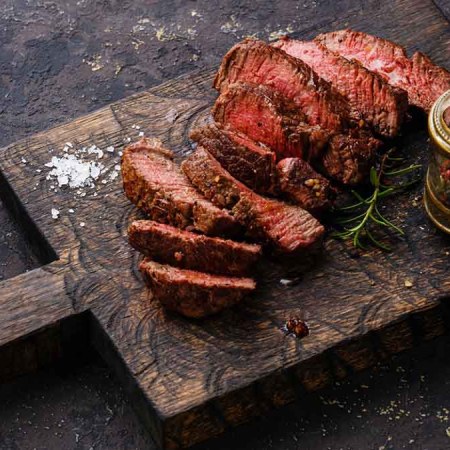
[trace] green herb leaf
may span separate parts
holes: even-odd
[[[332,235],[337,238],[352,241],[354,246],[361,249],[368,249],[361,239],[384,251],[391,251],[391,248],[374,235],[377,228],[387,229],[399,235],[404,235],[404,231],[381,214],[379,206],[381,200],[406,189],[417,183],[421,179],[417,174],[422,166],[417,164],[411,164],[406,167],[398,168],[398,164],[404,159],[391,156],[395,149],[391,149],[383,156],[378,169],[374,166],[370,168],[370,182],[373,189],[371,193],[365,196],[355,190],[350,191],[357,202],[335,210],[336,214],[335,224],[339,231],[335,231]],[[413,173],[417,176],[402,182],[395,183],[397,177],[404,177]]]

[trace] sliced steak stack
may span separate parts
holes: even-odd
[[[292,102],[298,107],[309,125],[317,125],[328,132],[337,133],[335,138],[330,140],[326,156],[322,162],[327,174],[345,184],[357,184],[366,178],[376,150],[382,143],[363,132],[359,133],[358,130],[346,131],[349,120],[350,108],[347,100],[340,94],[327,82],[321,78],[306,64],[302,61],[289,55],[282,50],[266,44],[258,40],[247,39],[233,47],[224,58],[214,81],[214,87],[225,96],[233,83],[240,82],[252,83],[266,86],[279,93]],[[339,172],[341,168],[345,168],[345,172]],[[348,146],[343,145],[348,139]]]
[[[405,50],[400,46],[390,41],[364,33],[351,30],[342,30],[334,32],[322,34],[315,38],[329,49],[348,59],[357,61],[369,70],[383,77],[391,85],[405,90],[408,94],[409,103],[428,112],[433,104],[441,94],[450,88],[450,72],[436,65],[426,56],[419,52],[415,53],[411,59],[407,57]]]
[[[237,222],[226,210],[218,208],[208,201],[191,185],[186,177],[172,160],[173,153],[162,146],[161,142],[155,139],[144,139],[127,147],[122,158],[122,175],[126,194],[130,200],[143,210],[153,219],[162,223],[147,220],[134,222],[129,228],[129,239],[132,246],[148,257],[139,265],[146,282],[151,288],[154,296],[167,308],[178,312],[188,317],[202,317],[219,311],[234,304],[255,288],[255,282],[248,278],[241,278],[262,253],[259,246],[199,235],[179,228],[193,228],[208,234],[228,234],[239,229]]]
[[[351,118],[362,125],[366,123],[376,132],[384,137],[391,138],[397,135],[403,122],[408,105],[407,93],[402,89],[396,88],[390,85],[380,76],[366,69],[357,62],[350,61],[329,50],[318,41],[301,41],[284,38],[272,45],[283,50],[290,55],[301,60],[307,64],[321,77],[331,83],[334,88],[349,101]]]
[[[246,277],[262,253],[260,246],[216,237],[241,232],[285,255],[298,255],[305,250],[310,250],[323,238],[324,228],[312,214],[319,214],[331,206],[336,190],[325,176],[351,186],[366,180],[376,152],[382,143],[371,135],[371,131],[390,139],[398,134],[409,103],[427,111],[442,92],[450,88],[450,73],[434,64],[424,55],[416,53],[410,60],[402,48],[388,41],[361,33],[346,30],[321,35],[312,42],[295,41],[285,38],[272,45],[250,38],[234,46],[225,56],[213,84],[220,93],[212,111],[215,123],[193,131],[190,137],[197,143],[196,150],[183,161],[180,168],[173,162],[173,154],[156,139],[144,139],[126,148],[122,160],[122,175],[126,196],[153,219],[132,222],[128,231],[130,244],[146,257],[139,266],[144,279],[157,299],[167,308],[189,317],[200,318],[235,304],[255,289],[255,281]],[[289,203],[264,196],[283,196]]]
[[[151,289],[154,296],[168,309],[192,318],[199,318],[216,313],[239,302],[247,294],[252,292],[256,288],[255,281],[249,278],[237,278],[210,274],[163,265],[145,258],[139,266],[146,283]]]
[[[182,168],[191,181],[205,196],[218,206],[229,208],[234,216],[246,229],[248,235],[262,240],[272,245],[275,249],[285,253],[294,253],[302,249],[310,247],[321,239],[324,232],[323,226],[312,216],[302,208],[262,197],[252,191],[229,174],[209,152],[199,145],[195,152],[188,157],[182,164]]]
[[[298,158],[288,158],[277,163],[275,153],[267,146],[253,141],[247,136],[241,133],[225,129],[216,123],[196,130],[191,133],[191,138],[204,148],[235,178],[256,192],[262,194],[271,194],[286,197],[303,208],[315,214],[323,212],[329,208],[334,198],[334,192],[330,185],[329,181],[320,175],[306,162]]]
[[[220,95],[215,104],[212,112],[215,120],[226,128],[233,129],[245,134],[253,140],[264,144],[275,150],[280,158],[293,156],[302,158],[335,179],[345,184],[357,184],[365,178],[372,163],[376,150],[381,143],[370,136],[362,137],[360,130],[350,131],[345,134],[335,134],[305,123],[305,115],[301,113],[291,101],[268,87],[239,82],[231,85]]]
[[[288,55],[283,51],[273,47],[260,40],[246,39],[229,50],[223,59],[214,81],[214,87],[221,92],[225,91],[230,85],[239,81],[267,86],[280,93],[295,103],[308,119],[308,123],[312,125],[319,125],[327,130],[339,131],[346,128],[349,111],[348,102],[324,80],[319,77],[310,67],[301,61]]]
[[[138,142],[127,147],[124,152],[122,159],[122,174],[124,190],[128,198],[136,205],[148,214],[150,218],[160,222],[168,223],[181,228],[193,228],[210,235],[235,234],[239,228],[233,217],[225,210],[216,207],[207,200],[193,188],[189,181],[172,160],[174,154],[169,150],[164,148],[161,142],[156,139],[143,139]]]
[[[261,256],[261,247],[257,245],[237,242],[216,237],[209,237],[173,227],[169,225],[159,223],[149,220],[139,220],[133,222],[128,229],[129,242],[134,248],[146,256],[157,261],[181,268],[217,274],[240,276],[247,274],[252,266]]]

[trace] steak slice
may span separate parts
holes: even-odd
[[[209,199],[218,206],[230,208],[232,213],[241,224],[246,227],[248,235],[264,241],[283,253],[292,253],[311,246],[322,238],[324,227],[308,212],[297,206],[288,205],[282,202],[265,198],[255,193],[230,175],[203,147],[198,146],[195,152],[188,157],[182,164],[182,168],[193,184]]]
[[[191,133],[190,137],[200,145],[207,149],[231,175],[255,191],[261,193],[272,193],[276,192],[276,154],[269,148],[262,144],[254,142],[250,138],[243,134],[235,131],[225,129],[217,124],[212,124],[195,130]]]
[[[209,237],[148,220],[133,221],[128,230],[129,243],[137,250],[153,260],[185,269],[189,269],[218,274],[241,276],[249,271],[250,267],[261,257],[261,247],[257,245],[238,242],[215,237]]]
[[[329,50],[318,41],[306,41],[292,40],[286,37],[273,44],[292,56],[298,58],[310,66],[321,77],[331,83],[334,88],[350,102],[350,117],[357,122],[365,122],[378,133],[385,137],[391,138],[397,135],[403,122],[408,106],[407,92],[402,89],[396,88],[387,83],[382,77],[368,70],[355,61],[350,61]]]
[[[216,101],[212,111],[215,121],[227,128],[243,133],[253,140],[264,144],[275,150],[279,157],[299,157],[308,161],[319,158],[329,138],[329,133],[316,126],[306,124],[304,114],[299,111],[295,104],[267,86],[258,86],[253,84],[240,82],[228,86],[221,94]]]
[[[216,313],[239,302],[245,295],[251,293],[256,287],[254,280],[247,278],[239,278],[215,275],[163,265],[145,258],[139,267],[145,281],[152,291],[154,297],[166,308],[191,318],[199,318]]]
[[[306,162],[298,158],[287,158],[280,161],[277,165],[278,178],[281,191],[291,200],[313,214],[318,214],[330,208],[335,197],[335,192],[326,178],[319,174]]]
[[[325,129],[335,131],[346,128],[349,109],[347,101],[328,83],[317,75],[308,65],[277,48],[271,46],[262,41],[253,39],[246,39],[229,50],[223,59],[214,81],[214,86],[218,91],[223,92],[232,84],[239,81],[268,86],[292,101],[306,116],[310,125],[319,125]]]
[[[266,86],[256,86],[245,83],[237,83],[231,86],[220,95],[215,104],[212,112],[215,120],[228,129],[233,129],[245,134],[253,140],[261,142],[274,150],[280,159],[294,156],[310,162],[312,166],[325,172],[325,174],[344,184],[355,184],[367,178],[370,165],[381,142],[360,130],[350,130],[343,134],[334,135],[316,126],[306,125],[302,120],[303,114],[298,111],[294,104]]]
[[[328,48],[348,59],[354,59],[368,69],[378,74],[388,81],[391,85],[404,89],[408,94],[409,103],[428,112],[433,104],[441,94],[450,88],[450,72],[436,65],[426,56],[418,52],[409,59],[404,48],[388,40],[384,39],[361,32],[346,29],[330,33],[321,34],[316,39]]]
[[[411,59],[412,69],[412,73],[409,80],[412,87],[408,91],[414,90],[413,100],[415,105],[421,107],[428,113],[437,99],[445,92],[450,89],[450,72],[447,70],[433,63],[429,57],[420,52],[415,52]]]
[[[164,148],[159,140],[145,138],[127,147],[124,152],[122,159],[122,172],[124,191],[131,202],[148,214],[150,218],[159,222],[168,223],[181,228],[195,228],[203,233],[212,235],[233,234],[237,232],[239,228],[233,217],[225,210],[217,208],[197,192],[192,186],[176,164],[172,161],[173,153],[169,150]]]
[[[372,137],[361,138],[358,134],[354,137],[350,135],[335,134],[331,139],[322,159],[323,171],[330,177],[346,185],[356,185],[367,180],[370,168],[374,163],[376,152],[381,146],[382,142]]]

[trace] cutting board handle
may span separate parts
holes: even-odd
[[[59,260],[51,264],[4,281],[0,283],[0,381],[6,381],[18,375],[31,371],[56,359],[61,353],[59,326],[62,320],[74,316],[75,312],[70,298],[67,294],[65,287],[64,274],[66,267]]]

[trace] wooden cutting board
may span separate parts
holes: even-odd
[[[389,254],[374,250],[358,255],[349,245],[327,237],[322,255],[288,265],[265,258],[256,274],[259,284],[256,294],[238,307],[206,320],[193,322],[164,312],[145,288],[136,269],[138,256],[127,244],[126,228],[138,214],[123,194],[117,168],[125,142],[139,138],[139,133],[159,137],[182,158],[189,150],[187,132],[207,115],[215,96],[211,88],[212,72],[190,74],[116,103],[67,124],[18,142],[0,151],[0,195],[24,227],[45,265],[41,268],[0,283],[0,375],[3,380],[40,366],[87,338],[118,373],[154,440],[168,449],[189,446],[296,398],[305,390],[319,389],[332,379],[365,368],[390,355],[445,332],[449,308],[443,300],[450,294],[449,263],[450,239],[431,227],[421,205],[422,188],[391,200],[387,207],[395,221],[403,226],[406,234]],[[421,49],[450,69],[450,30],[444,17],[427,3],[417,0],[406,2],[398,1],[338,20],[317,24],[317,32],[351,26],[396,40],[411,50]],[[59,188],[48,167],[53,157],[58,158],[73,154],[80,160],[103,165],[103,172],[91,187]],[[414,161],[428,153],[425,125],[409,131],[398,143]],[[303,317],[310,327],[310,336],[300,341],[284,334],[280,327],[291,317]],[[79,152],[96,144],[95,152]]]

